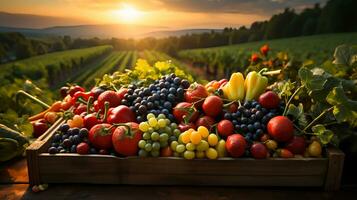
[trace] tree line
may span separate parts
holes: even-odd
[[[29,39],[18,33],[4,33],[0,34],[0,63],[8,62],[13,60],[20,59],[51,52],[69,49],[83,48],[101,45],[112,45],[115,50],[155,50],[162,51],[171,55],[175,56],[178,51],[184,49],[204,48],[264,40],[329,33],[348,32],[357,31],[357,14],[356,10],[357,6],[357,0],[329,0],[322,8],[319,4],[315,4],[312,8],[306,8],[299,13],[293,9],[287,8],[281,13],[273,15],[269,20],[256,22],[252,23],[250,27],[242,26],[238,28],[227,27],[220,31],[214,31],[202,33],[188,34],[180,36],[173,36],[159,39],[151,37],[136,40],[115,38],[108,39],[92,38],[88,39],[78,38],[73,39],[69,36],[59,37],[55,37],[48,41]]]

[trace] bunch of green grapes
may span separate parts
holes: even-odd
[[[209,131],[205,126],[201,126],[196,130],[190,129],[180,134],[178,138],[178,141],[174,141],[170,143],[170,147],[173,152],[173,155],[177,157],[183,157],[187,159],[201,158],[216,159],[219,157],[224,157],[226,153],[225,146],[225,142],[223,139],[219,139],[217,135],[213,133],[209,133]]]
[[[164,114],[159,114],[157,119],[153,113],[149,113],[147,116],[147,121],[142,122],[139,124],[139,128],[143,133],[143,139],[138,142],[138,146],[140,149],[138,153],[140,157],[145,157],[149,156],[156,157],[160,156],[160,149],[167,147],[173,141],[177,141],[178,137],[181,133],[176,123],[172,123]]]

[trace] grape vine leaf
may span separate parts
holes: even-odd
[[[306,127],[307,125],[307,121],[304,113],[303,104],[301,103],[300,102],[298,106],[293,105],[295,104],[290,104],[287,111],[287,115],[290,115],[294,117],[294,119],[297,119],[300,127]]]
[[[323,87],[327,80],[323,77],[318,75],[314,75],[313,72],[305,67],[301,67],[298,73],[302,83],[307,89],[312,90],[319,90],[323,89]]]
[[[329,104],[333,105],[333,113],[336,118],[338,122],[347,122],[353,126],[353,127],[357,127],[357,101],[354,101],[350,99],[346,96],[344,91],[342,87],[341,86],[339,87],[334,87],[332,91],[330,92],[326,98],[326,100]]]
[[[313,134],[317,136],[321,142],[322,144],[326,144],[330,143],[334,136],[334,134],[331,130],[327,129],[322,124],[318,124],[312,127]]]

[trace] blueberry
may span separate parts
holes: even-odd
[[[168,116],[168,119],[171,121],[175,121],[174,115],[170,113]]]
[[[187,89],[190,85],[190,84],[185,78],[183,81],[182,79],[181,86],[185,89]]]
[[[262,118],[264,114],[263,113],[262,111],[258,111],[255,113],[257,120],[258,118],[258,120]]]
[[[56,133],[53,138],[53,142],[60,142],[60,141],[62,137],[59,133]]]
[[[162,109],[162,111],[161,112],[166,115],[166,116],[170,113],[168,109]]]
[[[171,87],[169,90],[170,93],[175,95],[177,91],[176,90],[174,87]]]
[[[232,119],[234,119],[238,118],[238,117],[237,113],[232,113],[231,115]]]
[[[260,136],[261,135],[265,132],[261,129],[257,129],[256,132],[256,134]]]
[[[63,141],[62,143],[64,147],[69,148],[72,144],[72,138],[74,137],[71,136],[67,139],[63,140]]]
[[[245,118],[246,117],[250,117],[251,116],[251,112],[249,110],[245,110],[244,113]]]
[[[240,117],[242,113],[241,112],[237,110],[236,114],[239,118]]]
[[[166,78],[167,83],[168,82],[172,82],[174,80],[169,76],[167,77]]]
[[[257,119],[255,114],[252,114],[250,117],[251,120],[254,121]]]
[[[124,95],[124,98],[127,98],[127,96],[133,94],[133,89],[128,89],[127,92],[128,93]]]
[[[175,73],[171,73],[170,76],[170,77],[174,79],[176,76],[176,74]]]
[[[261,128],[261,124],[259,122],[255,122],[254,124],[254,128],[257,129]]]
[[[262,106],[258,104],[258,105],[255,106],[255,108],[259,110],[262,109]]]
[[[164,89],[161,89],[161,93],[165,94],[165,95],[169,92],[166,88],[162,88]]]
[[[246,123],[248,122],[248,118],[244,117],[241,118],[241,123],[245,124]]]
[[[72,129],[72,135],[78,135],[80,130],[80,129],[76,127]]]
[[[153,94],[153,99],[155,100],[159,100],[160,98],[160,96],[156,93],[157,94]]]
[[[245,124],[241,124],[241,128],[243,132],[247,132],[248,130],[247,125]]]
[[[161,93],[160,96],[160,100],[165,100],[166,98],[166,94]]]
[[[148,102],[147,104],[147,108],[150,109],[151,109],[155,106],[154,105],[152,102]]]
[[[79,137],[83,138],[87,137],[89,132],[88,133],[88,129],[84,128],[81,128],[81,130],[79,130]]]
[[[233,116],[229,113],[225,113],[224,116],[225,119],[230,120],[232,117]]]
[[[139,113],[142,114],[146,114],[147,110],[147,107],[143,105],[140,105],[138,109]]]
[[[167,100],[171,102],[174,102],[175,100],[175,96],[174,95],[170,93],[167,97]]]
[[[164,104],[164,107],[169,110],[172,108],[172,104],[168,101],[167,100]]]
[[[64,140],[68,138],[70,136],[67,134],[63,134],[62,136],[62,140]]]
[[[183,95],[184,93],[184,89],[180,87],[180,88],[177,89],[177,94],[179,95]]]
[[[269,117],[268,116],[264,116],[261,121],[264,125],[265,124],[268,123],[269,119]]]
[[[139,122],[143,122],[144,120],[142,116],[137,116],[137,121]]]
[[[76,153],[76,150],[77,146],[76,145],[72,145],[70,149],[71,154],[72,153]]]
[[[235,124],[235,129],[238,130],[242,129],[241,128],[241,127],[238,123],[236,126]]]
[[[181,78],[177,77],[175,77],[173,81],[175,84],[180,84],[181,82]]]
[[[248,124],[248,126],[247,127],[250,132],[255,132],[255,129],[253,125],[252,124]]]
[[[98,153],[96,149],[92,147],[91,149],[90,147],[89,153],[92,154],[97,154]]]
[[[59,129],[62,133],[66,133],[69,129],[70,128],[68,124],[62,124]]]
[[[250,102],[246,102],[242,105],[247,109],[249,109],[251,105]]]
[[[50,147],[48,150],[48,151],[50,154],[54,154],[58,153],[58,149],[55,147]]]
[[[73,144],[77,145],[78,144],[81,142],[81,138],[77,135],[74,135],[72,139]]]

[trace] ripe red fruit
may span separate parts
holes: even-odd
[[[192,128],[192,129],[196,129],[196,127],[194,123],[190,123],[184,124],[185,123],[180,123],[178,126],[179,130],[182,132],[183,132]]]
[[[107,122],[111,124],[117,123],[136,122],[136,117],[134,113],[129,107],[122,105],[119,106],[114,108],[109,109],[109,111],[107,117]]]
[[[110,149],[112,146],[112,133],[114,132],[115,128],[108,129],[113,125],[104,123],[102,124],[98,124],[94,126],[90,129],[88,138],[91,143],[95,147],[99,149]]]
[[[89,130],[94,126],[102,122],[101,121],[100,119],[97,119],[96,115],[92,113],[91,114],[85,115],[83,118],[84,127],[88,129]]]
[[[48,126],[46,122],[44,121],[46,120],[37,120],[39,121],[31,122],[31,123],[33,127],[33,136],[36,138],[40,137],[42,134],[46,132],[49,127]]]
[[[287,117],[283,116],[277,116],[273,118],[268,122],[267,127],[269,135],[274,139],[279,142],[286,142],[292,139],[294,131],[293,123]]]
[[[247,145],[246,141],[242,135],[238,134],[235,134],[228,136],[226,143],[226,149],[229,154],[233,157],[240,157],[244,154],[245,150],[245,149]]]
[[[196,127],[203,126],[204,126],[208,129],[212,128],[211,127],[215,122],[215,121],[212,117],[208,116],[202,116],[204,117],[200,117],[196,122]]]
[[[269,109],[277,108],[279,106],[280,100],[279,96],[274,92],[270,91],[268,91],[259,96],[259,102],[262,106],[263,107]]]
[[[192,107],[192,103],[185,102],[181,102],[177,104],[173,110],[173,114],[176,120],[182,123],[184,115],[185,116],[187,116],[191,115],[191,117],[187,120],[190,122],[192,122],[196,120],[199,115],[199,112],[193,108]]]
[[[88,154],[89,150],[89,145],[87,143],[81,142],[83,143],[78,144],[76,148],[76,152],[79,154]]]
[[[87,105],[81,104],[79,106],[75,108],[74,113],[74,114],[78,115],[82,114],[82,113],[87,111]]]
[[[261,54],[265,56],[266,56],[269,50],[270,50],[268,45],[266,44],[264,45],[260,48],[260,50]]]
[[[293,153],[286,149],[281,149],[277,151],[279,156],[282,158],[293,158],[294,157]]]
[[[237,103],[233,103],[229,105],[228,110],[230,113],[234,113],[237,112],[238,108],[238,104]]]
[[[227,137],[232,134],[234,133],[234,126],[232,122],[228,120],[224,120],[220,121],[217,125],[217,130],[219,135],[222,136]]]
[[[160,155],[162,157],[170,157],[174,154],[173,153],[170,147],[170,146],[168,146],[166,147],[162,149],[161,148]]]
[[[267,153],[268,153],[267,149],[265,145],[261,143],[256,143],[252,145],[250,149],[251,154],[254,158],[258,159],[262,159],[267,157]]]
[[[190,85],[190,86],[185,93],[185,101],[190,103],[194,103],[202,99],[207,97],[208,96],[208,92],[204,86],[200,84],[194,83]],[[203,102],[204,101],[201,101],[197,103],[194,105],[198,108],[202,106]]]
[[[254,52],[251,56],[251,62],[255,63],[256,62],[259,60],[259,55],[255,53]]]
[[[305,150],[306,146],[306,142],[304,138],[305,137],[299,136],[294,136],[287,144],[285,148],[292,152],[292,153],[297,154],[303,154]]]
[[[120,105],[121,100],[120,98],[115,91],[109,91],[109,90],[100,94],[97,99],[99,108],[104,109],[104,104],[106,101],[109,102],[109,107],[115,107],[119,105]]]
[[[202,105],[202,108],[204,112],[207,116],[215,117],[219,115],[222,111],[223,107],[223,102],[221,98],[217,96],[208,96],[204,101]]]
[[[126,156],[133,156],[137,155],[138,149],[138,143],[142,138],[142,133],[139,129],[139,125],[136,123],[130,122],[132,123],[126,123],[125,126],[118,126],[113,133],[112,138],[113,146],[116,152],[121,155]]]

